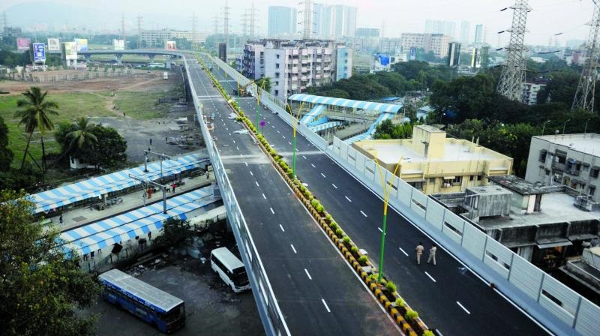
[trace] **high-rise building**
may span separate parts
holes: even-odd
[[[450,44],[449,42],[448,53],[448,66],[453,67],[457,67],[460,63],[460,56],[461,44],[456,42],[451,42]]]
[[[470,66],[472,67],[470,68],[476,69],[481,68],[481,49],[479,48],[473,48],[472,50]]]
[[[252,79],[267,77],[271,79],[271,93],[283,100],[293,94],[305,92],[308,87],[326,84],[339,79],[349,78],[352,74],[352,50],[343,44],[331,41],[311,40],[300,40],[296,41],[290,40],[265,39],[250,42],[245,45],[240,69],[243,75]]]
[[[268,6],[268,37],[290,37],[296,34],[297,30],[297,11],[295,8],[280,6]]]
[[[379,38],[380,36],[380,30],[377,28],[356,28],[355,35],[356,38]]]
[[[485,33],[483,24],[477,24],[475,28],[475,34],[474,43],[479,46],[485,43]]]
[[[314,36],[320,38],[329,38],[354,37],[356,28],[357,8],[355,7],[350,7],[342,5],[328,5],[316,3],[313,4],[314,24]]]
[[[186,39],[193,42],[197,44],[204,43],[206,38],[205,34],[199,32],[185,31],[180,31],[168,29],[164,29],[162,30],[142,30],[140,33],[140,41],[142,41],[145,46],[150,47],[160,47],[164,45],[165,41],[175,39]]]
[[[441,58],[447,56],[449,44],[452,37],[446,35],[440,34],[430,34],[408,33],[402,33],[401,37],[402,41],[402,50],[407,51],[411,49],[411,48],[422,49],[426,52],[432,51],[436,57]]]
[[[467,45],[471,42],[470,37],[470,23],[467,21],[462,21],[461,23],[460,36],[460,40],[463,44]]]
[[[450,36],[451,38],[455,38],[456,29],[456,25],[454,22],[448,21],[430,20],[426,20],[425,25],[425,34],[442,34]]]
[[[223,42],[220,42],[218,46],[218,56],[223,62],[227,62],[227,44]]]

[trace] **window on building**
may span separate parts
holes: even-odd
[[[280,73],[278,72],[275,73],[275,78],[280,78]]]
[[[430,178],[429,181],[430,184],[435,184],[436,180],[435,178]]]
[[[276,54],[276,59],[279,59],[280,57],[280,55],[278,54]]]
[[[543,163],[545,163],[547,155],[547,150],[541,150],[539,156],[539,161]]]
[[[457,176],[452,180],[452,184],[455,185],[460,185],[462,182],[462,176]]]
[[[590,185],[588,189],[588,195],[593,196],[595,193],[596,187],[592,185]]]
[[[470,181],[474,181],[475,179],[475,175],[471,175],[470,177]]]
[[[600,167],[598,167],[594,166],[594,168],[593,166],[590,172],[590,176],[594,178],[598,178],[600,171]]]
[[[275,90],[274,92],[275,96],[279,96],[279,90]]]
[[[278,63],[276,63],[275,66],[276,69],[279,69],[280,68],[280,64]]]

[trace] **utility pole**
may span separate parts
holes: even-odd
[[[142,31],[143,17],[140,15],[139,14],[137,18],[138,34],[138,43],[137,48],[140,49],[142,48],[142,37],[141,39]]]
[[[121,40],[125,40],[125,23],[124,14],[122,14],[121,23]]]
[[[571,111],[580,109],[590,113],[593,112],[594,104],[595,85],[597,80],[597,71],[600,52],[599,40],[600,26],[600,2],[593,0],[594,4],[594,8],[588,41],[586,46],[587,52],[586,64],[583,68],[572,106]]]
[[[214,33],[215,35],[219,34],[219,17],[220,16],[216,15],[213,17],[214,27]]]
[[[242,35],[247,38],[248,34],[249,11],[250,10],[246,9],[245,8],[244,13],[242,16],[242,20],[241,24],[242,28]]]
[[[7,16],[5,10],[3,13],[3,20],[2,31],[0,31],[0,36],[8,26]]]
[[[197,17],[195,16],[195,12],[193,12],[192,15],[191,19],[192,21],[192,39],[191,43],[192,49],[196,49],[194,47],[196,44],[197,38],[196,31],[196,27]]]
[[[225,43],[228,44],[229,26],[229,11],[230,7],[228,7],[228,3],[227,0],[225,2],[225,6],[223,7],[224,31],[224,35]]]
[[[516,0],[515,5],[509,8],[514,9],[511,29],[509,30],[510,34],[510,41],[507,50],[507,59],[501,75],[500,81],[497,89],[499,93],[511,100],[518,101],[522,101],[522,85],[525,80],[526,64],[526,59],[524,56],[525,47],[524,46],[524,38],[526,31],[527,13],[531,10],[527,0]]]
[[[304,3],[303,18],[303,39],[307,40],[312,38],[312,7],[311,9],[312,1],[310,0],[304,0],[303,5]]]
[[[249,35],[252,40],[255,36],[256,20],[256,9],[254,5],[254,3],[253,2],[249,11]]]

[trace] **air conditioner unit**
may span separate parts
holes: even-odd
[[[593,211],[596,206],[598,205],[596,202],[592,201],[591,197],[587,195],[581,195],[583,196],[579,196],[575,197],[574,206],[575,206],[580,209],[587,211]]]

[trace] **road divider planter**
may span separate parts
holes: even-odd
[[[395,284],[383,276],[381,283],[377,282],[378,274],[376,268],[366,255],[364,255],[356,245],[327,211],[321,203],[299,179],[293,175],[293,171],[283,157],[276,152],[263,135],[259,134],[256,128],[237,103],[233,101],[214,76],[207,69],[203,61],[199,58],[199,62],[226,100],[227,104],[238,114],[236,120],[244,124],[253,134],[258,144],[268,156],[280,174],[284,178],[295,194],[304,205],[351,266],[372,292],[378,301],[385,309],[406,335],[413,336],[433,336],[433,334],[418,316],[418,313],[410,308],[397,292]]]

